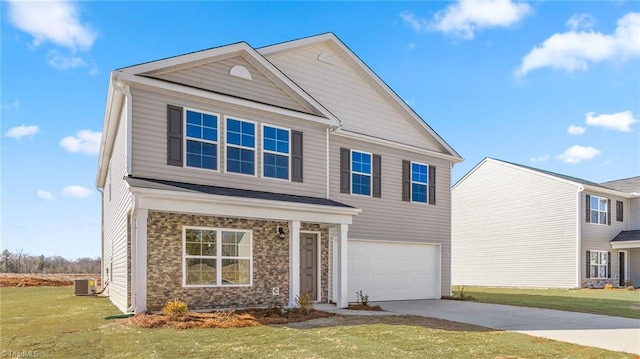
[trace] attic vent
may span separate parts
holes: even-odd
[[[229,75],[250,80],[252,80],[252,77],[249,71],[245,67],[240,65],[237,65],[232,67],[229,73]]]
[[[322,62],[327,63],[331,65],[335,65],[335,63],[333,57],[329,54],[325,52],[323,52],[318,56],[318,60]]]

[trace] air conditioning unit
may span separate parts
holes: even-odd
[[[94,295],[96,292],[96,279],[74,279],[74,295],[79,296]]]

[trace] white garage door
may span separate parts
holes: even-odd
[[[369,296],[370,301],[425,299],[439,298],[440,294],[439,275],[439,249],[434,245],[348,240],[348,277],[349,301],[356,301],[356,291],[360,291]]]

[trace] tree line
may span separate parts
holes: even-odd
[[[24,254],[22,250],[11,252],[5,249],[0,256],[0,272],[7,273],[29,273],[33,274],[68,273],[93,274],[100,273],[101,261],[100,257],[93,258],[89,257],[79,258],[75,260],[69,260],[60,256],[49,256]]]

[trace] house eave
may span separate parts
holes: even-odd
[[[124,93],[115,90],[114,84],[116,77],[115,73],[111,73],[110,80],[107,96],[105,115],[103,121],[103,129],[101,139],[97,172],[96,177],[96,187],[102,189],[105,184],[108,166],[109,161],[112,153],[120,115],[120,111],[124,100]]]
[[[632,240],[628,241],[614,241],[610,242],[611,244],[612,249],[625,249],[640,248],[640,240]]]

